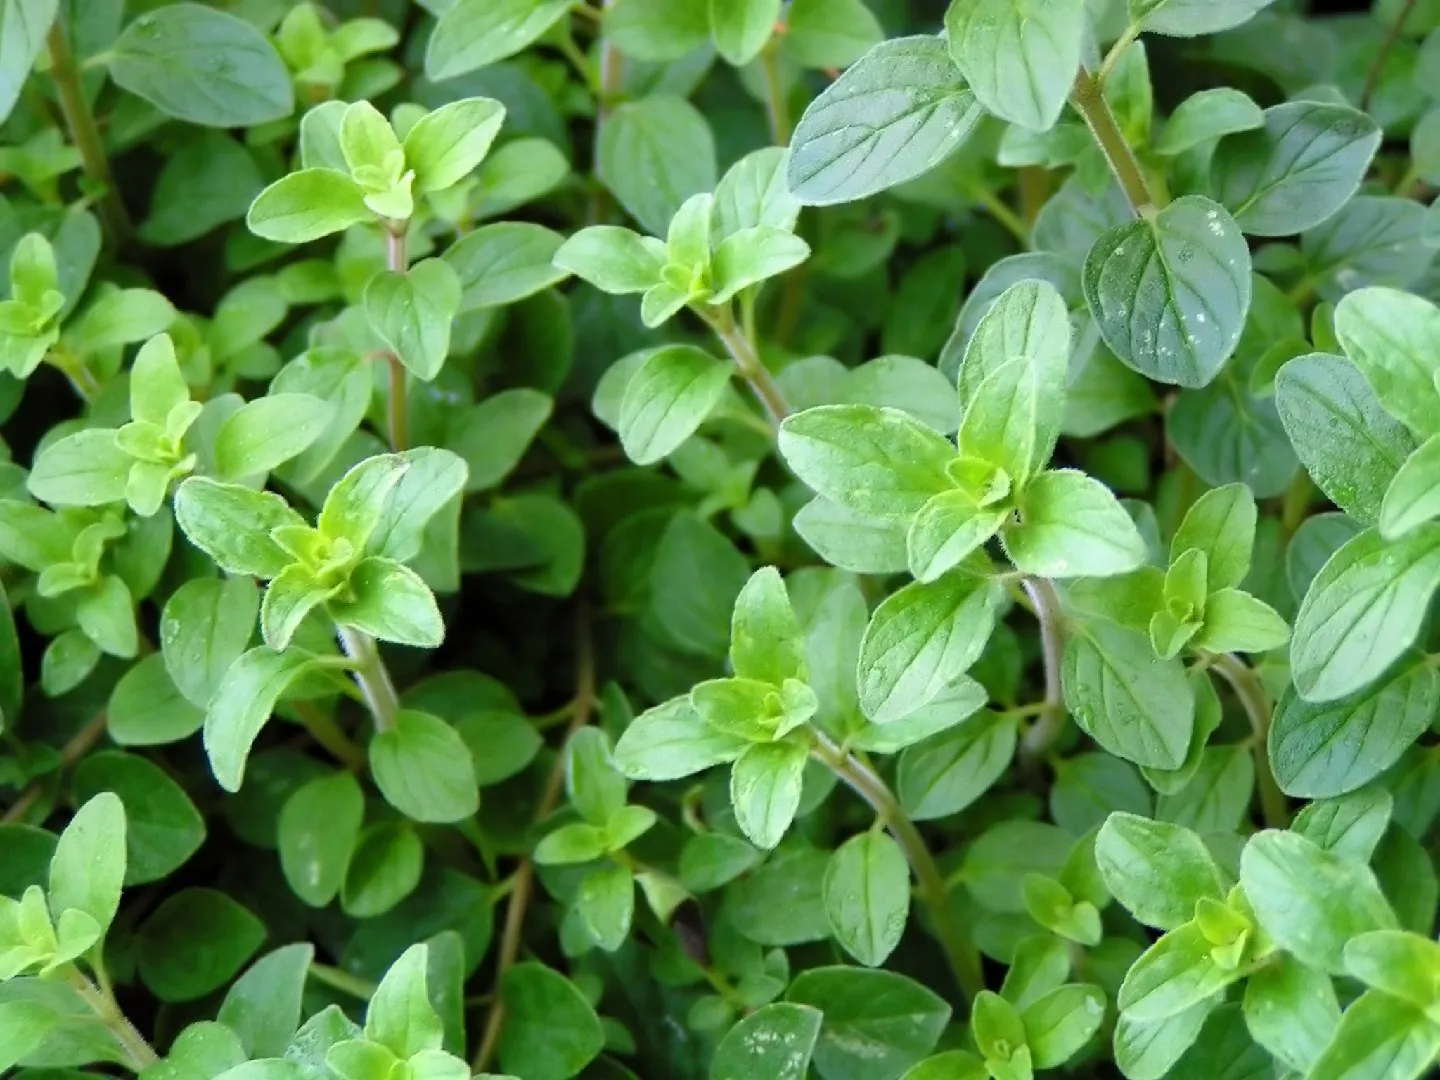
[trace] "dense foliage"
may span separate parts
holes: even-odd
[[[0,0],[0,667],[0,1070],[26,1080],[466,1080],[475,1073],[531,1080],[1029,1080],[1038,1071],[1141,1080],[1409,1080],[1432,1072],[1440,1052],[1437,838],[1440,786],[1440,264],[1440,1],[1389,0],[1326,16],[1297,0],[794,0]]]

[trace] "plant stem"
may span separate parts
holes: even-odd
[[[345,652],[357,665],[352,675],[361,692],[378,732],[384,732],[393,727],[395,717],[399,710],[399,699],[391,677],[380,655],[375,640],[369,635],[351,628],[341,626],[337,628],[338,637]]]
[[[505,1015],[501,989],[503,978],[518,958],[525,919],[534,884],[534,865],[530,856],[525,856],[512,876],[504,926],[498,950],[492,995],[479,1047],[473,1060],[472,1072],[483,1075],[494,1058],[502,1034]],[[574,733],[589,724],[596,700],[596,677],[593,640],[590,627],[588,605],[582,600],[577,614],[575,691],[574,704],[565,738],[566,743]],[[548,776],[533,820],[538,824],[550,816],[558,806],[564,785],[565,759],[563,748]]]
[[[107,714],[102,710],[61,748],[58,767],[62,770],[73,765],[86,755],[107,730]],[[38,801],[44,792],[45,785],[40,780],[30,784],[0,818],[0,823],[19,822]]]
[[[1023,219],[989,188],[977,184],[971,190],[972,197],[992,215],[1023,247],[1028,249],[1030,245],[1029,227]]]
[[[399,452],[408,447],[407,413],[407,371],[396,354],[386,353],[389,370],[389,390],[388,413],[389,440],[392,451]],[[386,227],[386,243],[387,267],[390,271],[403,274],[408,270],[408,258],[406,244],[405,224],[401,223],[396,227]]]
[[[701,316],[714,331],[733,359],[739,373],[768,412],[774,425],[778,426],[791,412],[782,392],[761,360],[752,340],[744,334],[735,322],[731,308],[727,305],[712,315],[701,311]]]
[[[1268,756],[1268,738],[1272,709],[1269,697],[1253,668],[1231,654],[1215,654],[1209,657],[1213,670],[1229,683],[1247,714],[1254,732],[1253,751],[1264,819],[1267,827],[1282,829],[1288,826],[1289,812],[1285,797],[1275,780]]]
[[[48,33],[47,40],[51,75],[55,85],[60,108],[72,141],[80,155],[84,175],[102,191],[97,207],[102,226],[113,244],[120,246],[128,241],[132,232],[131,222],[113,180],[101,138],[83,88],[64,24],[64,16],[57,15]]]
[[[1019,754],[1023,772],[1031,772],[1043,761],[1063,730],[1066,717],[1061,679],[1061,668],[1064,645],[1064,624],[1057,595],[1049,582],[1040,578],[1026,577],[1021,584],[1032,604],[1040,626],[1045,680],[1045,696],[1039,717],[1026,733],[1021,743]]]
[[[307,973],[317,981],[350,996],[363,1001],[371,998],[377,988],[376,984],[360,978],[334,966],[312,962]]]
[[[1403,32],[1406,23],[1417,4],[1417,0],[1407,0],[1398,14],[1379,50],[1375,55],[1367,74],[1357,106],[1363,111],[1367,109],[1390,56]]]
[[[1123,191],[1137,216],[1148,219],[1154,216],[1158,208],[1135,156],[1119,127],[1102,91],[1100,82],[1083,65],[1079,70],[1071,94],[1071,102],[1083,118],[1098,143]]]
[[[779,64],[779,45],[781,38],[779,34],[773,34],[761,52],[760,57],[766,94],[766,108],[772,140],[778,146],[785,147],[790,142],[792,131],[788,105]]]
[[[1138,23],[1131,23],[1112,46],[1104,58],[1096,76],[1098,83],[1103,86],[1126,51],[1139,37],[1142,29]]]
[[[339,727],[334,718],[309,702],[294,702],[295,712],[308,733],[316,742],[350,770],[356,772],[363,772],[368,761],[363,750]]]
[[[881,777],[866,765],[844,750],[822,732],[816,730],[812,754],[867,803],[887,827],[905,855],[917,880],[921,902],[926,906],[950,967],[967,1005],[985,988],[979,952],[960,929],[944,880],[923,838]]]
[[[139,1073],[160,1060],[159,1056],[121,1010],[108,989],[101,989],[72,964],[65,969],[66,979],[118,1041],[125,1053],[132,1071]]]

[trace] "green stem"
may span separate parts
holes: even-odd
[[[397,355],[392,352],[386,354],[389,372],[388,428],[391,449],[397,453],[408,447],[407,372]],[[403,274],[408,270],[408,256],[406,246],[405,222],[386,228],[387,269],[393,272]]]
[[[1029,227],[1024,220],[990,189],[977,184],[970,192],[973,198],[982,206],[1009,232],[1016,238],[1023,247],[1028,248],[1030,244]]]
[[[1126,51],[1139,37],[1141,33],[1141,28],[1139,24],[1131,24],[1113,45],[1104,58],[1096,76],[1098,82],[1103,86]]]
[[[865,764],[844,750],[823,733],[816,730],[812,754],[864,800],[884,823],[905,855],[916,878],[920,899],[927,909],[949,965],[967,1005],[985,988],[979,952],[961,930],[944,880],[923,838],[883,779]]]
[[[1061,679],[1061,669],[1064,645],[1064,624],[1058,598],[1052,585],[1044,579],[1026,577],[1021,584],[1033,606],[1035,615],[1040,625],[1045,679],[1045,696],[1039,717],[1026,733],[1020,745],[1020,761],[1023,771],[1033,771],[1043,761],[1063,730],[1066,717]]]
[[[790,408],[782,392],[761,360],[752,340],[736,325],[731,308],[727,305],[713,315],[700,308],[699,313],[716,334],[729,353],[739,373],[768,412],[774,425],[778,426],[790,413]]]
[[[121,245],[128,241],[132,232],[131,222],[113,180],[101,138],[83,88],[68,38],[62,15],[57,15],[47,37],[51,76],[55,84],[59,105],[72,141],[80,155],[84,175],[102,191],[97,207],[102,226],[114,245]]]
[[[296,702],[294,706],[295,712],[308,733],[316,742],[350,770],[356,772],[363,772],[367,763],[366,755],[337,724],[334,718],[309,702]]]
[[[772,139],[776,146],[788,146],[792,133],[789,108],[779,64],[779,52],[780,36],[772,34],[771,38],[760,54],[766,94],[766,108]]]
[[[1212,669],[1230,685],[1246,712],[1254,732],[1253,749],[1264,820],[1268,827],[1282,829],[1287,827],[1289,820],[1288,804],[1274,777],[1268,755],[1268,737],[1272,711],[1269,697],[1255,670],[1231,654],[1214,654],[1209,656]]]
[[[369,635],[342,625],[336,629],[343,649],[356,665],[352,673],[379,733],[391,729],[400,707],[398,695],[388,671],[380,655],[375,640]]]
[[[1371,99],[1377,87],[1385,66],[1398,41],[1411,14],[1417,5],[1418,0],[1406,0],[1405,5],[1398,14],[1378,52],[1374,56],[1363,86],[1358,105],[1362,111],[1367,110]]]
[[[1158,208],[1135,156],[1119,127],[1102,91],[1100,81],[1082,66],[1077,75],[1071,94],[1072,104],[1081,115],[1098,143],[1123,191],[1137,216],[1147,219],[1154,216]]]
[[[72,964],[64,970],[66,979],[120,1044],[132,1071],[139,1073],[160,1060],[159,1056],[119,1007],[111,993],[100,988]]]
[[[347,995],[363,1001],[372,997],[376,989],[376,984],[360,978],[339,968],[329,965],[311,962],[308,973],[313,979]]]
[[[1308,474],[1302,468],[1296,474],[1285,494],[1282,507],[1282,529],[1286,537],[1293,536],[1307,516],[1315,488]]]

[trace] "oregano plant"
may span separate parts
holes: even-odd
[[[1412,0],[0,0],[0,1074],[31,1080],[1031,1080],[1038,1074],[1133,1080],[1418,1080],[1440,1069],[1440,622],[1440,3]]]

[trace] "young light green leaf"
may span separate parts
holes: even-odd
[[[1111,813],[1094,840],[1097,869],[1111,895],[1142,923],[1168,932],[1191,920],[1199,899],[1223,900],[1226,887],[1221,872],[1201,838],[1191,830],[1167,822],[1155,821],[1127,813]]]
[[[1379,514],[1378,526],[1382,537],[1388,540],[1399,540],[1416,528],[1440,516],[1440,436],[1433,436],[1405,460],[1385,491]]]
[[[738,824],[749,840],[763,850],[773,849],[780,841],[793,820],[800,803],[802,774],[808,757],[804,748],[791,742],[753,744],[741,754],[732,766],[731,799]]]
[[[470,174],[486,156],[505,116],[504,106],[490,98],[466,98],[448,103],[420,118],[406,135],[402,144],[406,165],[415,172],[414,189],[418,192],[441,191],[454,185]]]
[[[1033,1002],[1021,1012],[1026,1044],[1030,1051],[1034,1067],[1038,1069],[1056,1068],[1068,1061],[1082,1049],[1104,1022],[1106,1011],[1104,992],[1098,985],[1076,983],[1060,987]]]
[[[276,494],[258,491],[236,484],[225,484],[205,478],[191,477],[177,489],[175,500],[176,520],[190,542],[210,556],[224,570],[231,573],[267,578],[276,577],[291,561],[290,555],[269,537],[273,528],[304,525],[304,521]]]
[[[259,30],[236,16],[194,3],[179,3],[135,17],[109,49],[109,72],[119,86],[141,97],[169,116],[210,127],[248,127],[290,117],[294,107],[293,82],[280,55]]]
[[[334,407],[328,401],[306,394],[276,393],[250,401],[234,412],[221,426],[215,440],[214,459],[221,480],[233,480],[265,474],[301,453],[323,434],[334,413]]]
[[[1285,236],[1302,232],[1324,222],[1355,194],[1381,141],[1381,126],[1364,113],[1344,106],[1301,101],[1278,105],[1266,110],[1263,127],[1226,136],[1216,147],[1211,169],[1216,198],[1228,208],[1244,233],[1261,236]]]
[[[240,788],[251,747],[284,692],[312,666],[312,656],[297,650],[278,653],[263,646],[243,653],[229,668],[216,690],[206,714],[204,728],[204,745],[217,780],[225,790],[233,792]]]
[[[730,655],[733,672],[740,678],[755,679],[781,687],[787,679],[806,680],[805,642],[782,578],[774,567],[763,567],[752,575],[736,599],[732,622]]]
[[[1325,850],[1296,833],[1268,829],[1251,838],[1240,855],[1240,881],[1258,923],[1276,944],[1301,962],[1332,974],[1344,974],[1343,950],[1348,940],[1367,931],[1395,928],[1396,920],[1370,868]]]
[[[583,279],[604,292],[620,295],[645,292],[660,282],[660,275],[666,260],[666,250],[663,242],[617,226],[592,226],[577,232],[564,242],[554,256],[555,265]]]
[[[956,452],[948,440],[900,410],[863,405],[819,406],[788,417],[780,427],[779,451],[796,475],[821,496],[863,515],[904,518],[918,511],[930,497],[954,487],[946,469]]]
[[[1253,1038],[1279,1060],[1298,1072],[1307,1073],[1332,1037],[1340,1020],[1340,1009],[1331,980],[1324,974],[1285,955],[1254,973],[1247,980],[1243,1004],[1246,1026]]]
[[[1055,125],[1072,86],[1080,63],[1085,13],[1083,0],[1060,0],[1035,8],[1009,0],[955,0],[947,10],[946,27],[951,55],[982,107],[1003,120],[1037,131],[1046,131]]]
[[[1336,306],[1333,329],[1346,354],[1363,373],[1384,408],[1422,438],[1440,432],[1435,402],[1440,395],[1434,380],[1440,363],[1440,309],[1426,299],[1394,289],[1376,287],[1349,292]]]
[[[1409,1003],[1377,991],[1369,991],[1358,998],[1345,1011],[1331,1041],[1307,1075],[1307,1080],[1352,1080],[1383,1071],[1387,1078],[1414,1080],[1427,1072],[1440,1048],[1440,1026],[1430,1020],[1424,1011]]]
[[[1254,495],[1245,484],[1233,483],[1207,491],[1190,507],[1177,530],[1169,551],[1172,564],[1188,550],[1199,550],[1206,555],[1206,577],[1205,588],[1207,593],[1239,586],[1249,573],[1256,531],[1257,511]]]
[[[680,779],[715,765],[735,761],[750,744],[747,740],[712,729],[701,720],[691,704],[688,693],[646,711],[634,720],[619,739],[613,755],[616,766],[630,779],[656,781]]]
[[[877,44],[817,97],[806,110],[794,132],[787,176],[792,195],[804,205],[829,205],[858,200],[920,176],[938,165],[965,140],[982,115],[979,105],[951,59],[945,42],[937,37],[920,36],[895,39]]]
[[[954,678],[968,670],[979,658],[994,626],[996,595],[990,583],[957,571],[930,583],[914,583],[889,596],[875,611],[863,637],[857,677],[860,703],[867,718],[881,725],[902,719],[933,700]]]
[[[1302,697],[1311,702],[1330,702],[1360,690],[1376,679],[1416,640],[1436,587],[1440,587],[1440,524],[1426,523],[1394,543],[1385,540],[1371,528],[1343,545],[1316,576],[1297,614],[1290,654],[1294,684]]]
[[[115,430],[101,428],[81,431],[51,443],[39,454],[26,481],[27,488],[36,498],[55,506],[98,506],[124,500],[132,459],[117,448]]]
[[[327,168],[307,168],[283,177],[263,190],[250,207],[246,217],[247,225],[257,236],[282,243],[300,244],[317,239],[373,219],[374,215],[365,202],[365,191],[346,174]]]
[[[905,536],[909,572],[920,582],[932,582],[960,564],[970,554],[981,547],[1000,530],[1010,512],[1006,507],[978,507],[969,492],[956,489],[938,493],[925,502],[913,519]]]
[[[348,576],[349,596],[329,600],[328,610],[337,623],[385,641],[420,648],[437,648],[444,640],[445,628],[433,594],[418,573],[398,561],[380,556],[370,556],[360,561]]]
[[[1146,547],[1132,518],[1106,486],[1078,471],[1065,469],[1043,472],[1028,485],[1018,505],[1019,520],[1006,525],[1001,532],[1002,543],[1018,570],[1050,579],[1118,576],[1140,567],[1146,560]]]
[[[836,939],[854,958],[867,967],[879,967],[899,943],[904,931],[910,903],[910,873],[908,864],[898,845],[887,834],[873,830],[853,837],[834,852],[827,865],[824,881],[824,893],[826,914]]]
[[[1218,994],[1227,986],[1243,977],[1243,969],[1218,965],[1212,954],[1214,947],[1196,922],[1190,921],[1164,935],[1130,967],[1117,994],[1117,1003],[1124,1016],[1139,1022],[1161,1021],[1181,1014]]]
[[[1110,229],[1095,244],[1085,262],[1083,282],[1085,296],[1104,341],[1121,361],[1150,379],[1186,387],[1201,387],[1212,381],[1238,344],[1251,300],[1251,265],[1248,247],[1238,226],[1223,207],[1201,196],[1186,196],[1170,204],[1152,219],[1136,221]]]
[[[126,852],[127,826],[125,808],[119,795],[106,791],[95,795],[80,808],[61,834],[50,863],[47,898],[52,916],[58,919],[63,912],[73,909],[89,916],[102,931],[109,927],[117,912],[127,867]]]
[[[769,40],[781,16],[781,0],[709,0],[711,30],[717,51],[724,60],[734,66],[741,67],[753,60]]]
[[[1265,124],[1265,113],[1246,93],[1226,87],[1198,91],[1180,103],[1164,125],[1155,141],[1154,148],[1160,155],[1175,156],[1202,144],[1229,134],[1253,130]]]
[[[784,230],[762,225],[737,231],[719,244],[715,249],[712,269],[713,289],[709,302],[713,304],[725,303],[744,289],[790,270],[808,258],[811,250],[805,241]]]

